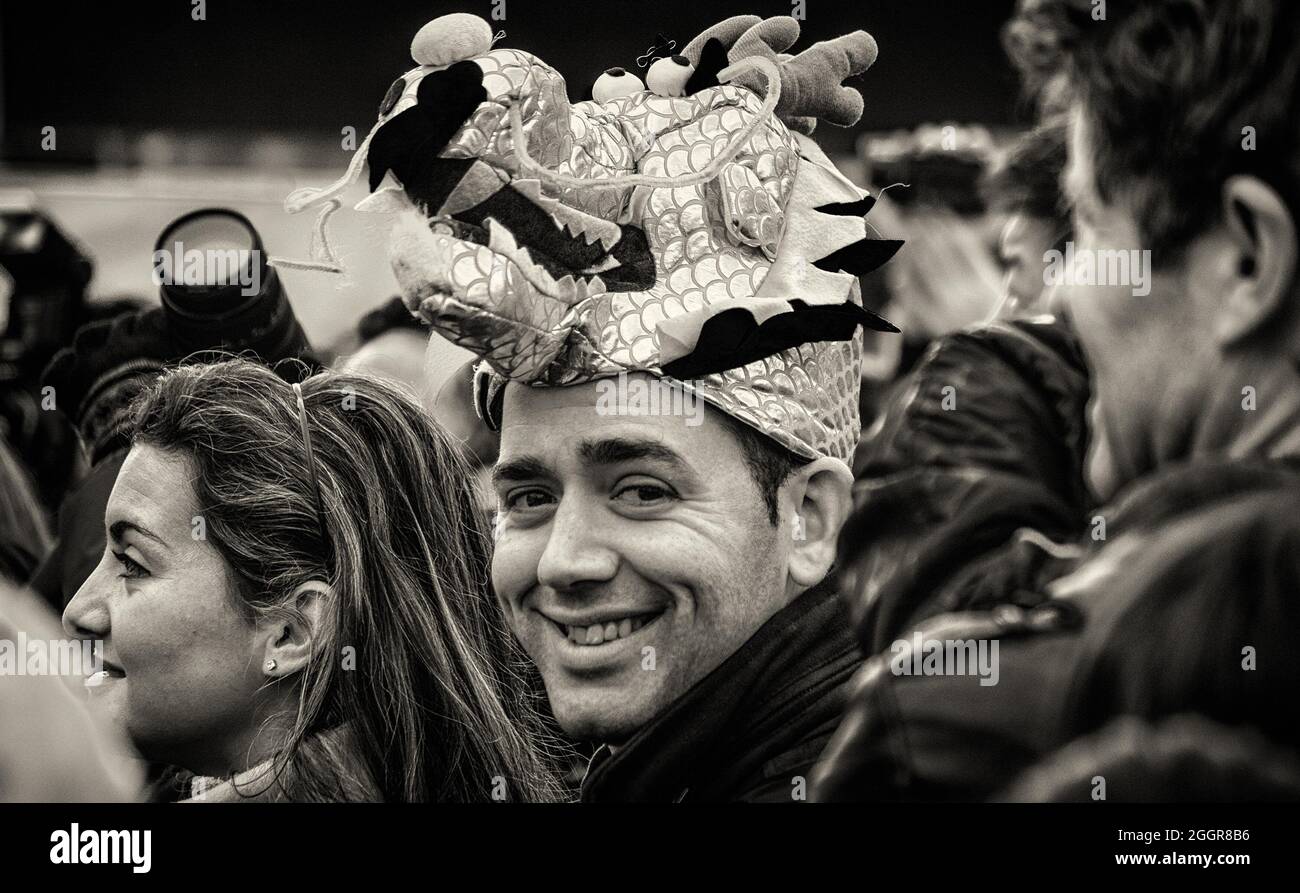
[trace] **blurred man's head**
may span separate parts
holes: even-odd
[[[499,512],[492,578],[513,629],[542,672],[555,716],[570,736],[620,743],[741,647],[768,618],[827,575],[834,559],[836,536],[848,512],[851,476],[844,462],[830,458],[800,460],[763,435],[706,406],[700,415],[645,414],[611,415],[600,412],[599,392],[610,380],[563,388],[506,387],[502,416],[501,454],[494,472]],[[627,380],[653,385],[655,380],[639,373]]]
[[[1044,274],[1047,252],[1062,248],[1069,235],[1069,211],[1061,191],[1061,178],[1067,159],[1068,121],[1058,119],[1043,124],[1020,137],[1001,160],[988,171],[981,185],[990,209],[1002,220],[998,251],[1003,270],[1003,304],[1001,315],[1038,312],[1047,309]]]
[[[418,397],[426,409],[433,410],[436,389],[431,389],[426,379],[426,353],[429,340],[429,329],[409,312],[399,298],[395,297],[366,313],[359,322],[354,333],[348,336],[349,346],[343,349],[336,365],[343,371],[366,373],[399,385]]]
[[[1050,71],[1064,79],[1070,104],[1069,160],[1064,184],[1074,212],[1073,267],[1061,269],[1060,302],[1072,317],[1095,375],[1094,423],[1098,446],[1089,476],[1102,494],[1160,464],[1204,449],[1278,453],[1294,428],[1300,383],[1294,372],[1294,278],[1297,250],[1295,213],[1300,175],[1300,96],[1300,4],[1277,0],[1162,0],[1131,8],[1076,0],[1027,0],[1008,30],[1008,44],[1023,70],[1039,72],[1038,83],[1051,83]],[[1243,416],[1251,398],[1273,401],[1252,417]],[[1262,425],[1271,429],[1246,437],[1244,430]]]

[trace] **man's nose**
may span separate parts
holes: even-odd
[[[79,589],[65,608],[62,617],[63,630],[70,636],[77,638],[106,638],[111,626],[108,599],[114,579],[108,564],[107,552],[99,564]]]
[[[595,517],[595,509],[571,497],[561,501],[552,520],[549,539],[539,561],[537,577],[540,584],[556,590],[565,590],[586,584],[610,581],[617,573],[619,562],[617,552],[605,543],[601,521]]]

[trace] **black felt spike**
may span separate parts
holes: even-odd
[[[388,120],[372,137],[367,156],[370,190],[376,189],[390,168],[405,184],[413,168],[425,167],[415,156],[421,154],[436,156],[487,96],[482,84],[482,69],[472,62],[465,61],[425,76],[417,88],[417,104]]]
[[[430,122],[434,137],[440,137],[439,150],[453,136],[486,98],[486,92],[482,84],[483,70],[472,61],[465,60],[457,63],[444,70],[432,72],[424,77],[417,88],[418,107],[423,110]]]
[[[844,216],[853,216],[862,217],[866,216],[876,202],[876,198],[869,195],[859,200],[852,202],[843,202],[831,203],[816,207],[815,211],[823,213]]]
[[[749,308],[737,307],[719,313],[704,322],[693,352],[663,365],[663,373],[677,379],[692,379],[740,367],[801,345],[826,341],[846,341],[851,339],[860,325],[877,330],[898,332],[897,328],[854,302],[830,305],[810,305],[793,299],[792,311],[775,315],[759,325]]]
[[[417,151],[407,161],[393,168],[394,174],[398,177],[407,196],[414,202],[431,212],[439,210],[453,190],[474,163],[474,159],[450,159],[437,157],[436,152]]]
[[[874,312],[854,302],[848,302],[838,305],[810,305],[800,299],[794,299],[789,302],[797,311],[808,313],[813,312],[820,307],[829,307],[854,318],[856,322],[866,328],[878,331],[896,333],[900,331],[897,327]],[[845,340],[853,335],[851,331],[846,338],[837,340]]]
[[[684,88],[685,95],[691,95],[701,90],[720,85],[717,76],[728,65],[727,52],[718,38],[709,38],[701,49],[699,62]]]
[[[862,239],[848,245],[819,260],[814,261],[814,265],[820,269],[830,272],[842,271],[857,276],[861,276],[873,271],[888,261],[904,244],[902,240]]]
[[[373,192],[382,181],[386,172],[391,169],[395,170],[406,163],[411,156],[429,137],[429,126],[423,110],[412,107],[391,118],[372,137],[367,154],[367,162],[369,173],[369,188]]]

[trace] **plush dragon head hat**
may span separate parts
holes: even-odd
[[[298,190],[286,203],[291,212],[322,204],[320,234],[340,192],[368,165],[371,195],[356,207],[402,210],[390,244],[391,263],[407,305],[448,338],[482,357],[479,410],[492,425],[506,381],[541,387],[570,386],[624,373],[645,372],[669,380],[805,458],[828,456],[849,462],[859,435],[858,392],[862,346],[858,326],[898,331],[862,307],[856,277],[883,264],[902,243],[870,236],[865,216],[875,200],[840,174],[807,135],[818,119],[846,127],[860,118],[863,98],[841,82],[875,62],[876,44],[861,30],[789,55],[800,29],[795,18],[739,16],[725,20],[650,66],[646,79],[612,68],[595,85],[596,100],[570,103],[561,74],[526,51],[497,47],[484,19],[455,13],[431,21],[416,35],[411,52],[418,65],[396,81],[381,104],[380,117],[342,179],[324,190]],[[321,238],[318,253],[330,265],[328,243]]]

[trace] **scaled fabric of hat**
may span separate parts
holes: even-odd
[[[482,356],[490,373],[481,403],[490,410],[506,380],[540,388],[575,385],[623,373],[646,372],[676,384],[806,459],[829,456],[849,463],[860,432],[858,394],[862,345],[858,327],[898,331],[862,306],[856,278],[889,259],[902,243],[877,237],[864,218],[875,200],[840,174],[807,134],[819,119],[845,127],[860,119],[863,98],[842,81],[867,69],[877,57],[875,41],[861,30],[788,55],[800,31],[793,17],[736,16],[710,28],[673,54],[649,61],[644,81],[627,69],[611,68],[592,89],[598,99],[570,104],[561,74],[523,50],[497,47],[487,22],[469,14],[452,14],[428,22],[411,44],[416,67],[394,82],[380,108],[380,117],[342,179],[331,187],[295,191],[285,205],[294,212],[333,201],[367,163],[372,194],[356,208],[401,212],[390,243],[390,260],[407,305],[452,341]],[[319,242],[328,260],[323,210]]]

